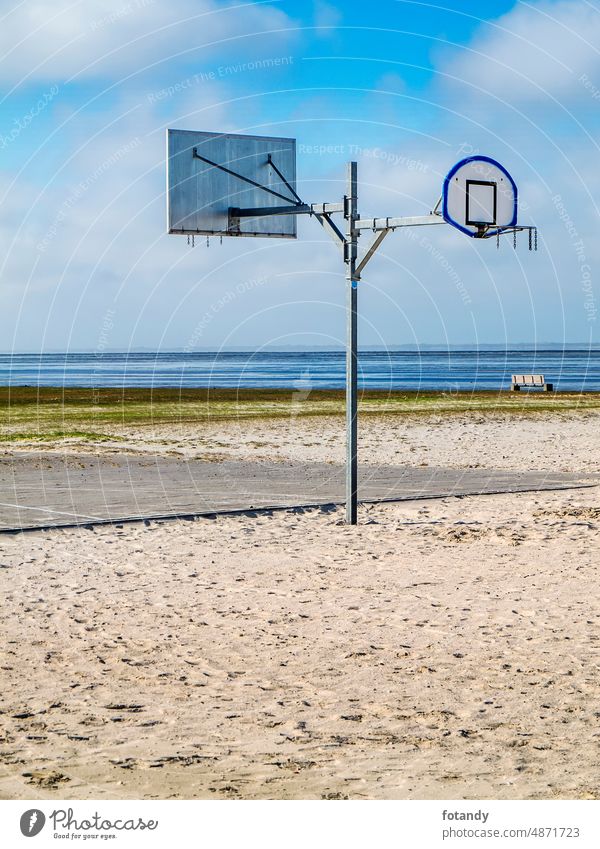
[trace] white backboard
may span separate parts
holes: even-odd
[[[230,208],[265,208],[295,204],[296,200],[285,181],[295,190],[296,180],[296,152],[295,139],[168,129],[167,134],[167,231],[174,234],[242,236],[296,238],[296,215],[279,215],[231,218]],[[270,189],[283,197],[278,197],[221,169],[218,165]]]
[[[517,222],[517,188],[513,179],[503,166],[491,158],[483,156],[472,156],[457,163],[451,170],[444,181],[442,197],[442,213],[445,220],[466,234],[475,237],[490,236],[506,228],[515,226]]]

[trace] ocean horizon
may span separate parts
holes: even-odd
[[[0,386],[41,386],[99,388],[121,387],[240,388],[307,390],[316,389],[342,389],[345,381],[345,353],[342,349],[301,350],[221,351],[131,351],[16,353],[0,353]],[[509,389],[512,373],[541,373],[558,390],[579,392],[600,391],[600,348],[506,348],[456,349],[452,347],[411,350],[408,346],[403,349],[359,350],[359,384],[362,389],[429,391],[468,391]]]

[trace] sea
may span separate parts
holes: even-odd
[[[0,386],[104,387],[209,387],[307,389],[343,389],[345,377],[345,352],[333,351],[278,351],[178,352],[24,353],[0,354]],[[433,390],[454,391],[497,390],[510,388],[512,373],[540,373],[560,391],[600,391],[600,348],[582,349],[428,350],[395,350],[359,351],[359,384],[362,389],[429,391]]]

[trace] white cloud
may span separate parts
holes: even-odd
[[[322,0],[314,0],[314,24],[317,29],[316,33],[317,37],[325,37],[330,35],[341,22],[342,16],[338,8]]]
[[[164,60],[188,62],[207,59],[212,45],[218,44],[221,50],[226,49],[228,40],[233,39],[237,57],[251,51],[253,56],[269,53],[277,42],[284,43],[290,38],[290,20],[282,11],[271,5],[250,3],[225,4],[210,0],[80,0],[60,0],[50,3],[40,1],[19,3],[1,20],[0,79],[19,85],[41,80],[87,79],[93,77],[107,79],[143,71]]]
[[[600,9],[582,0],[559,0],[558,2],[520,3],[507,14],[494,21],[484,22],[469,45],[455,49],[459,52],[445,63],[444,72],[474,88],[482,94],[492,94],[510,103],[526,100],[555,98],[561,101],[564,97],[583,96],[584,90],[580,78],[584,75],[600,86]],[[466,96],[473,95],[474,91],[466,87],[462,90]]]

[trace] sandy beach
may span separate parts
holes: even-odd
[[[133,0],[14,2],[1,7],[0,237],[0,849],[43,833],[41,840],[121,840],[121,844],[238,849],[345,849],[447,849],[450,841],[504,841],[504,849],[563,843],[582,849],[599,833],[599,809],[557,800],[600,800],[600,0],[504,0],[494,3],[328,0]],[[311,806],[311,822],[290,824],[289,806],[256,804],[207,806],[206,800],[393,801],[383,805]]]
[[[414,417],[376,416],[364,418],[359,429],[359,451],[363,461],[371,464],[414,465],[456,468],[484,468],[516,471],[547,470],[584,473],[600,471],[600,455],[594,450],[600,441],[596,433],[600,419],[600,411],[549,415],[468,415]],[[316,421],[301,416],[269,421],[267,430],[261,422],[250,422],[246,419],[230,422],[226,428],[219,422],[208,424],[199,429],[188,424],[156,425],[143,431],[123,428],[118,431],[123,441],[117,447],[159,455],[169,452],[188,458],[261,460],[272,459],[309,462],[343,463],[345,459],[345,424],[340,417],[321,417]],[[103,452],[112,449],[109,441],[101,445]]]
[[[321,509],[36,532],[1,536],[2,629],[0,797],[5,798],[598,798],[598,592],[600,505],[597,485],[563,491],[436,499],[360,507],[358,528],[344,526],[342,509]],[[569,413],[526,418],[461,416],[446,420],[367,417],[361,426],[362,451],[371,461],[498,469],[578,472],[584,480],[600,471],[598,413]],[[343,421],[333,418],[259,423],[230,424],[198,431],[189,426],[162,426],[120,447],[123,451],[252,459],[263,457],[328,462],[341,460]],[[83,449],[76,439],[44,448],[62,453]],[[111,446],[87,446],[98,453]]]

